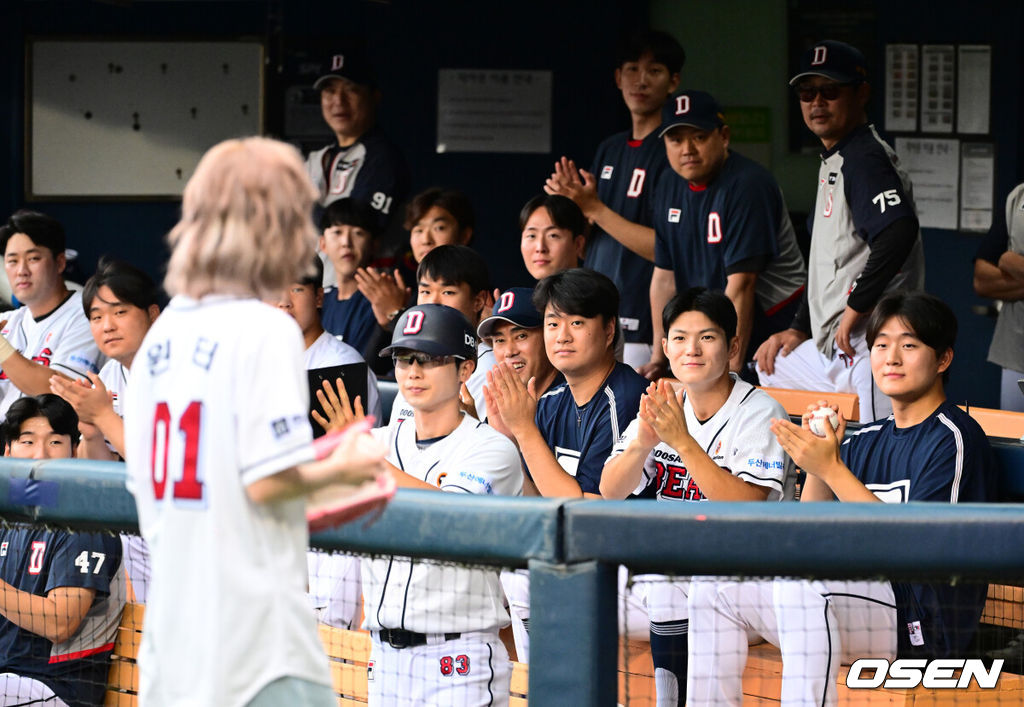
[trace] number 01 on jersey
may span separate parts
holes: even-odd
[[[199,473],[200,436],[203,407],[202,401],[191,401],[174,424],[170,408],[166,402],[161,402],[156,405],[153,419],[151,461],[153,494],[157,501],[163,500],[166,494],[168,479],[172,481],[172,501],[192,505],[204,502],[204,485]],[[181,459],[180,468],[169,468],[169,459]],[[181,445],[180,453],[171,454],[171,447]]]

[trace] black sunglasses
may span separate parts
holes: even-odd
[[[407,368],[411,366],[413,362],[417,363],[423,368],[429,369],[444,365],[454,361],[456,357],[448,355],[437,356],[421,352],[407,352],[399,354],[393,354],[392,358],[394,363],[397,368]]]
[[[799,85],[794,87],[794,90],[801,102],[808,103],[813,102],[820,93],[824,100],[833,101],[839,97],[844,87],[854,85],[849,83],[829,83],[817,86],[807,85]]]

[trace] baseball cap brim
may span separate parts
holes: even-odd
[[[313,89],[317,91],[321,90],[327,82],[333,79],[338,79],[350,82],[357,85],[369,86],[373,85],[367,81],[363,81],[347,76],[335,73],[331,73],[319,77],[313,84]]]
[[[500,322],[506,322],[516,326],[528,329],[538,328],[541,324],[530,325],[519,322],[505,316],[497,315],[492,315],[481,322],[477,329],[477,333],[480,338],[490,337],[494,334],[494,330],[499,326]]]
[[[802,79],[806,77],[812,77],[817,76],[831,79],[840,83],[853,83],[862,79],[857,76],[852,76],[848,74],[836,71],[824,70],[818,70],[816,71],[809,71],[803,72],[793,77],[789,82],[789,86],[794,86]]]
[[[676,127],[683,126],[687,126],[694,127],[701,130],[712,132],[723,125],[716,122],[688,119],[690,120],[675,120],[663,127],[658,135],[659,138],[663,137],[667,132]]]

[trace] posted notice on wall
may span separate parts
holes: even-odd
[[[921,132],[951,133],[953,129],[955,75],[954,71],[955,49],[953,45],[923,45],[921,56]]]
[[[966,231],[987,232],[992,223],[994,192],[994,174],[995,148],[993,143],[963,143],[961,154],[961,187],[960,210],[960,229]]]
[[[958,67],[957,128],[959,133],[985,134],[989,133],[991,77],[991,47],[987,45],[960,45],[958,49]]]
[[[914,198],[921,227],[957,230],[959,209],[958,192],[960,157],[959,141],[954,139],[910,138],[896,138],[895,147],[902,166],[908,173],[912,181]]]
[[[480,69],[440,69],[439,74],[437,152],[546,153],[551,152],[552,94],[552,72]]]
[[[887,131],[898,132],[911,132],[917,129],[919,88],[918,57],[918,46],[914,44],[891,44],[886,46],[886,76],[885,127]]]

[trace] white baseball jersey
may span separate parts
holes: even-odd
[[[478,346],[478,356],[474,372],[467,381],[466,385],[473,399],[477,413],[477,418],[481,421],[486,421],[487,416],[485,400],[483,394],[483,386],[486,382],[486,372],[496,364],[496,359],[491,348],[482,342]],[[394,399],[389,423],[402,419],[414,418],[414,411],[399,390]]]
[[[291,317],[257,300],[213,295],[198,301],[180,296],[174,298],[146,336],[132,367],[125,407],[128,487],[136,499],[141,530],[151,550],[152,580],[139,660],[141,679],[140,700],[151,705],[178,704],[243,705],[274,679],[289,676],[329,685],[327,663],[317,636],[314,617],[306,598],[308,532],[303,498],[257,505],[247,497],[246,486],[311,459],[311,440],[301,332]]]
[[[398,628],[423,633],[467,632],[497,629],[510,623],[497,571],[439,565],[405,557],[363,560],[362,568],[365,608],[364,628],[374,631],[384,628]],[[440,439],[417,441],[414,421],[399,419],[385,428],[374,430],[373,435],[389,445],[388,461],[412,476],[444,491],[488,495],[519,495],[522,491],[523,474],[518,451],[510,440],[483,423],[465,414],[461,423],[450,435]]]
[[[123,409],[125,392],[127,388],[129,370],[116,360],[110,358],[99,372],[99,376],[111,397],[112,405],[115,412],[119,417],[124,417]]]
[[[712,417],[702,423],[697,420],[688,396],[684,396],[684,412],[688,431],[716,464],[747,482],[770,489],[767,500],[792,500],[796,481],[794,464],[770,431],[769,422],[772,418],[789,419],[783,407],[766,393],[741,380],[733,373],[733,389],[725,403]],[[658,501],[698,502],[707,500],[675,450],[662,441],[654,448],[645,461],[642,480],[634,493],[640,493],[652,483],[656,484]],[[687,618],[686,598],[688,578],[671,579],[661,575],[640,575],[635,580],[646,585],[646,603],[651,622],[677,621]],[[614,447],[609,460],[622,453],[638,434],[638,419],[633,419]]]
[[[147,601],[150,572],[148,547],[140,536],[129,534],[121,534],[124,567],[132,584],[135,600],[143,604]],[[99,376],[111,397],[113,409],[118,416],[123,418],[124,398],[128,383],[129,370],[116,360],[110,358],[100,371]],[[107,446],[113,454],[119,453],[108,441]]]
[[[769,429],[769,421],[773,418],[788,419],[788,415],[780,404],[764,392],[755,388],[732,373],[733,389],[725,403],[710,419],[700,422],[695,415],[689,397],[684,395],[683,406],[688,431],[715,463],[747,482],[769,488],[768,500],[793,499],[796,472],[793,464]],[[690,475],[678,454],[666,443],[660,442],[645,460],[642,480],[634,493],[639,493],[655,482],[658,501],[702,501],[706,499],[696,482]],[[638,419],[633,419],[612,449],[609,460],[622,453],[638,434]]]
[[[7,323],[0,332],[21,355],[35,362],[52,368],[76,379],[86,377],[86,372],[98,372],[105,358],[100,353],[92,335],[88,320],[84,314],[80,292],[74,291],[56,309],[37,320],[25,306],[4,315],[7,319]],[[0,373],[0,417],[4,416],[12,403],[24,394],[7,378],[6,374]]]
[[[357,350],[325,331],[318,338],[305,352],[304,362],[305,370],[356,363],[363,363],[364,359]],[[377,427],[381,425],[382,407],[375,374],[367,368],[367,399],[364,403],[364,411],[369,415],[374,415]]]
[[[309,579],[309,595],[320,622],[346,629],[352,628],[357,621],[361,602],[360,557],[352,555],[310,550],[307,555]],[[319,368],[365,362],[363,358],[356,349],[325,331],[305,350],[304,363],[307,370]],[[382,407],[375,374],[367,367],[367,399],[364,403],[364,411],[375,418],[375,427],[382,424]]]
[[[473,373],[467,381],[466,386],[474,401],[477,413],[477,418],[482,421],[486,421],[487,413],[485,399],[483,395],[483,387],[486,382],[486,374],[496,363],[496,358],[491,347],[482,341],[478,346],[476,366]]]

